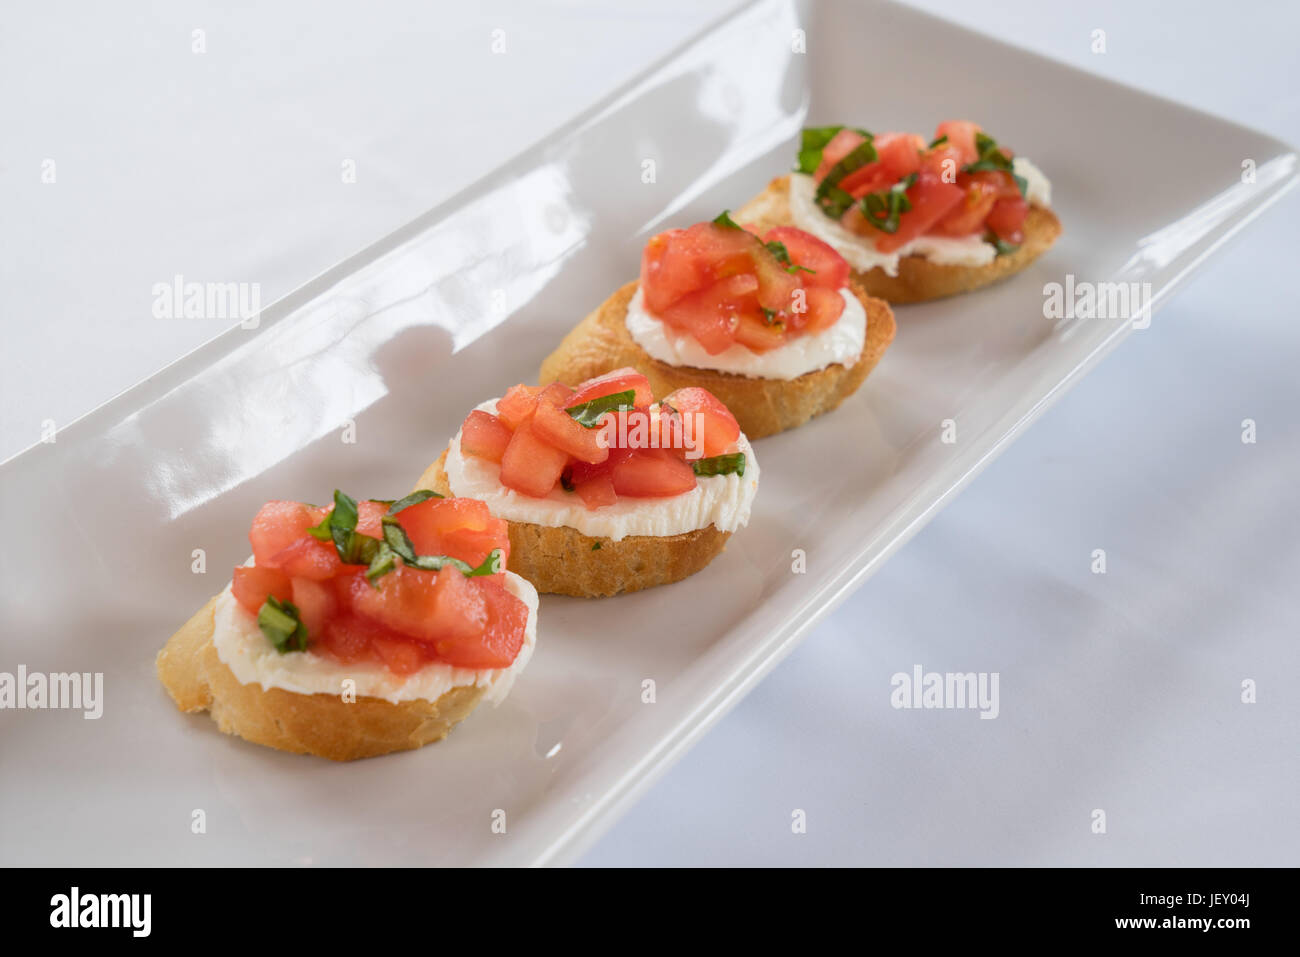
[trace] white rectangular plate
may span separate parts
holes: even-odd
[[[0,853],[5,864],[386,864],[539,863],[569,861],[638,793],[1049,404],[1130,331],[1126,321],[1049,322],[1043,316],[1044,283],[1063,280],[1148,282],[1158,306],[1204,257],[1295,183],[1295,157],[1283,143],[1039,58],[906,9],[834,2],[812,7],[770,0],[746,7],[509,165],[266,310],[258,330],[234,329],[0,468],[7,545],[0,553],[5,644],[0,670],[104,672],[106,701],[99,721],[66,711],[0,711]],[[537,656],[500,709],[481,708],[443,744],[348,766],[275,752],[219,734],[208,717],[178,715],[153,674],[154,653],[247,554],[246,527],[260,503],[276,497],[325,502],[336,485],[360,497],[404,494],[474,404],[535,373],[561,335],[635,271],[647,236],[737,207],[788,166],[804,121],[924,131],[946,118],[974,118],[1047,171],[1066,232],[1056,248],[1023,275],[979,294],[899,311],[899,338],[861,392],[834,414],[757,445],[764,478],[753,519],[708,570],[675,586],[599,602],[544,598]],[[205,810],[207,835],[191,834],[191,812]],[[807,574],[791,574],[793,550],[807,553]],[[956,421],[957,442],[940,442],[940,422]],[[190,569],[197,548],[206,551],[206,575]],[[805,30],[807,54],[792,51],[795,30]],[[656,161],[656,183],[641,180],[646,159]],[[655,681],[656,702],[642,703],[645,680]],[[1244,161],[1255,163],[1255,183],[1241,182]],[[491,828],[498,809],[507,815],[504,835]]]

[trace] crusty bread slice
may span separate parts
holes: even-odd
[[[415,700],[393,703],[377,698],[358,696],[354,702],[345,702],[340,694],[299,694],[276,688],[265,690],[258,684],[241,684],[219,657],[213,641],[215,596],[171,637],[156,658],[158,676],[181,712],[209,711],[221,731],[280,750],[344,761],[416,748],[441,739],[474,709],[487,689],[477,686],[458,686],[446,692],[436,701]]]
[[[1025,240],[1016,251],[998,257],[986,265],[968,266],[937,264],[921,256],[904,256],[899,260],[898,276],[890,276],[878,267],[865,272],[853,271],[853,277],[868,294],[895,304],[913,303],[941,298],[975,290],[1008,277],[1024,269],[1054,244],[1062,230],[1059,220],[1050,209],[1031,205],[1024,226]],[[732,215],[737,222],[757,227],[761,233],[773,227],[793,225],[789,201],[789,174],[773,179],[765,190]]]
[[[558,380],[572,387],[590,378],[624,366],[632,366],[647,376],[656,396],[663,396],[679,388],[693,386],[708,389],[730,409],[746,436],[752,440],[799,426],[814,416],[833,410],[859,387],[895,337],[896,327],[892,311],[884,301],[870,297],[853,283],[850,287],[867,312],[867,328],[863,349],[852,366],[837,364],[788,380],[760,378],[686,366],[674,366],[652,358],[634,341],[626,326],[627,308],[638,286],[635,280],[624,285],[566,335],[554,352],[543,361],[538,378],[542,386]]]
[[[510,549],[509,570],[531,582],[539,592],[581,597],[606,597],[679,581],[706,567],[724,548],[732,533],[720,531],[712,525],[686,533],[668,536],[627,536],[619,540],[587,536],[568,526],[549,527],[526,522],[508,521]],[[421,477],[414,489],[430,489],[448,497],[452,494],[445,469],[446,449]]]

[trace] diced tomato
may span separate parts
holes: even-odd
[[[595,476],[581,484],[575,484],[575,491],[588,509],[594,509],[615,504],[617,500],[617,496],[612,479],[608,473]]]
[[[895,251],[929,230],[962,200],[964,192],[958,185],[946,183],[931,173],[923,170],[918,176],[918,181],[906,192],[912,208],[900,216],[898,229],[894,234],[882,233],[876,241],[876,248],[883,253]]]
[[[268,596],[273,596],[281,601],[292,601],[293,593],[290,578],[280,570],[254,565],[252,566],[237,566],[234,570],[232,582],[232,594],[239,604],[252,614],[257,615]]]
[[[963,188],[963,198],[945,216],[934,225],[933,231],[942,235],[960,237],[981,232],[984,221],[992,209],[1001,191],[1001,184],[994,173],[992,177],[979,173],[973,175],[965,173],[958,182]]]
[[[446,566],[435,574],[403,565],[375,580],[377,588],[360,576],[352,579],[350,586],[351,606],[357,614],[402,635],[430,642],[446,639],[463,640],[481,635],[486,624],[486,609],[481,590],[474,581],[452,566]]]
[[[980,157],[975,142],[976,134],[982,131],[978,124],[967,121],[946,121],[938,125],[935,134],[935,140],[947,136],[947,145],[955,148],[958,152],[959,164],[963,166],[976,162]]]
[[[388,505],[384,503],[368,500],[358,501],[358,519],[355,531],[363,535],[376,538],[382,538],[382,530],[381,519],[387,513]]]
[[[535,436],[581,461],[593,464],[601,463],[608,457],[609,451],[607,446],[601,444],[599,428],[586,428],[566,412],[548,402],[540,402],[529,428]]]
[[[819,286],[812,286],[805,289],[807,310],[804,314],[804,327],[807,332],[814,333],[830,328],[840,317],[845,307],[845,301],[839,291]]]
[[[486,624],[480,635],[463,638],[445,636],[435,641],[434,645],[439,659],[457,667],[476,669],[493,669],[507,667],[514,662],[523,645],[528,614],[527,606],[497,582],[482,582],[479,590],[486,607]]]
[[[854,149],[864,141],[864,137],[856,131],[845,128],[836,133],[823,149],[821,162],[814,173],[814,178],[819,181],[824,178],[831,168],[837,164]]]
[[[922,160],[921,169],[931,174],[943,182],[951,184],[956,184],[963,168],[962,151],[956,147],[945,144],[928,151]]]
[[[1018,195],[1012,198],[1001,198],[995,203],[984,224],[1001,239],[1006,242],[1018,245],[1024,241],[1023,225],[1028,211],[1028,204],[1026,200]]]
[[[569,469],[570,482],[577,487],[585,484],[600,476],[607,476],[611,474],[613,469],[630,457],[633,450],[621,447],[611,447],[609,457],[605,462],[595,465],[579,462],[572,463]]]
[[[653,449],[634,450],[629,457],[613,468],[611,476],[616,494],[631,497],[670,497],[689,491],[695,487],[696,479],[692,467],[669,450]]]
[[[300,613],[300,620],[307,626],[309,642],[315,640],[325,633],[328,623],[337,615],[338,601],[333,587],[328,583],[305,578],[292,578],[292,601]]]
[[[725,453],[739,438],[740,428],[735,418],[726,406],[709,391],[698,387],[688,387],[675,391],[664,398],[661,404],[667,404],[682,413],[687,436],[697,447],[702,448],[702,454],[707,457]]]
[[[814,271],[810,273],[800,271],[799,276],[805,286],[813,285],[839,289],[847,283],[850,271],[849,264],[833,247],[805,231],[792,227],[775,227],[766,233],[763,241],[778,241],[784,245],[793,263]]]
[[[321,581],[331,578],[338,574],[343,566],[338,554],[335,543],[331,540],[322,541],[305,534],[296,541],[270,558],[267,564],[283,571],[287,576],[306,578]]]
[[[383,637],[371,637],[371,645],[388,669],[399,675],[408,675],[419,670],[428,663],[428,655],[420,643],[408,639]]]
[[[541,389],[538,395],[539,400],[544,400],[562,409],[572,406],[571,398],[574,393],[573,389],[560,382],[554,382]]]
[[[396,517],[410,539],[418,555],[449,555],[478,567],[492,550],[500,548],[508,561],[509,545],[507,522],[492,516],[486,504],[477,500],[462,498],[433,498],[401,510]]]
[[[537,390],[523,385],[517,385],[511,387],[497,403],[497,417],[512,430],[516,430],[531,420],[538,402]]]
[[[482,410],[475,410],[470,412],[462,425],[461,434],[461,447],[464,453],[495,462],[499,464],[513,432],[497,416]]]
[[[272,501],[264,504],[253,520],[249,535],[255,558],[259,564],[267,565],[275,555],[304,536],[308,529],[318,524],[328,510],[288,501]]]
[[[534,434],[530,426],[524,426],[515,431],[502,458],[500,473],[500,480],[502,484],[523,494],[539,497],[544,497],[553,489],[568,461],[567,453]]]
[[[769,322],[762,317],[750,313],[740,317],[734,336],[734,341],[756,353],[763,353],[782,346],[786,341],[786,332],[784,324],[775,321]]]
[[[874,144],[877,154],[876,160],[848,174],[838,184],[840,188],[859,198],[867,193],[890,188],[901,179],[919,169],[925,144],[921,137],[905,133],[886,133],[875,137]]]
[[[576,407],[594,399],[631,390],[635,393],[632,405],[647,406],[653,402],[653,393],[648,379],[631,367],[623,367],[585,381],[570,397],[566,408]]]
[[[661,311],[660,316],[667,323],[692,335],[710,355],[716,355],[726,350],[733,343],[740,313],[744,310],[760,317],[757,295],[759,284],[756,276],[748,274],[738,274],[684,297],[671,306]]]
[[[373,657],[372,639],[390,637],[389,633],[376,624],[349,613],[330,620],[320,635],[309,635],[313,651],[322,650],[343,663],[352,663]]]

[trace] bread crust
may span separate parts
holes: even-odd
[[[853,271],[852,277],[868,294],[895,304],[913,303],[947,297],[981,288],[1020,272],[1052,246],[1063,230],[1059,220],[1050,209],[1031,205],[1024,224],[1025,240],[1016,251],[998,257],[986,265],[972,266],[937,264],[921,256],[903,256],[899,262],[898,275],[890,277],[879,266],[866,272]],[[755,226],[763,232],[773,227],[794,225],[789,204],[789,174],[772,180],[764,191],[732,215],[739,222]]]
[[[695,386],[709,390],[730,409],[746,436],[752,440],[797,427],[817,415],[833,410],[858,388],[878,362],[897,333],[892,309],[882,300],[868,296],[861,287],[852,282],[849,286],[867,313],[867,329],[862,351],[853,365],[834,364],[790,380],[759,378],[687,366],[674,366],[652,358],[634,341],[626,326],[627,308],[639,284],[634,281],[625,284],[573,329],[541,364],[538,383],[545,385],[557,380],[573,387],[590,378],[624,366],[632,366],[647,376],[655,395],[663,396],[679,388]]]
[[[241,684],[219,657],[213,641],[215,596],[174,634],[159,653],[156,662],[158,676],[181,712],[208,711],[222,732],[283,751],[315,755],[340,762],[416,748],[441,739],[476,707],[486,690],[479,686],[454,687],[435,701],[416,700],[395,702],[359,695],[353,703],[345,702],[340,694],[301,694],[275,688],[265,690],[258,684]]]
[[[619,540],[587,536],[568,526],[549,527],[525,522],[507,521],[510,541],[509,570],[531,582],[539,592],[589,598],[606,597],[679,581],[705,568],[724,548],[732,533],[720,531],[714,525],[673,536],[627,536]],[[414,489],[430,489],[448,497],[452,494],[445,468],[447,449],[423,474]]]

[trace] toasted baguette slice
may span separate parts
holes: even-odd
[[[1059,220],[1050,209],[1031,205],[1024,226],[1025,240],[1016,251],[998,257],[986,265],[970,266],[937,264],[921,256],[904,256],[899,260],[898,276],[889,276],[879,266],[866,272],[853,271],[852,276],[867,294],[895,304],[913,303],[941,298],[975,290],[1008,277],[1024,269],[1054,244],[1062,230]],[[789,175],[774,178],[765,190],[732,215],[737,222],[755,226],[762,233],[773,227],[794,225],[789,204]]]
[[[528,580],[539,592],[581,597],[606,597],[679,581],[705,568],[724,548],[732,532],[722,532],[712,525],[689,532],[670,536],[627,536],[619,540],[587,536],[568,526],[553,527],[508,520],[510,570]],[[445,469],[447,449],[423,474],[413,490],[430,489],[445,496],[453,495]]]
[[[158,676],[181,712],[209,711],[221,731],[255,743],[290,752],[316,755],[340,762],[416,748],[441,739],[474,709],[487,689],[473,685],[452,688],[435,701],[415,700],[394,703],[378,698],[358,696],[354,702],[345,702],[341,695],[295,693],[276,688],[265,690],[258,684],[241,684],[219,657],[213,641],[215,596],[171,637],[156,658]]]
[[[638,286],[635,280],[623,286],[572,330],[540,367],[539,382],[542,386],[557,381],[573,386],[603,373],[630,365],[648,377],[655,395],[662,396],[682,387],[704,387],[731,410],[745,435],[752,440],[793,428],[820,414],[833,410],[859,387],[895,337],[896,325],[888,304],[867,296],[859,286],[850,286],[867,313],[867,327],[863,350],[852,366],[834,364],[791,380],[760,378],[687,366],[674,366],[652,358],[634,341],[626,326],[627,308]]]

